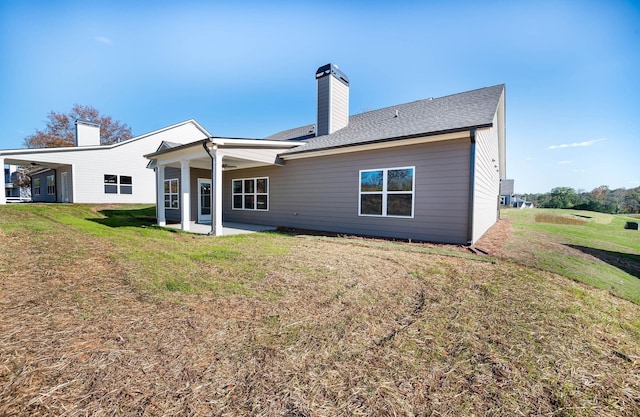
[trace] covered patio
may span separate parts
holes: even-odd
[[[273,226],[228,222],[223,222],[219,236],[226,236],[242,234],[247,234],[268,231],[273,231],[277,228]],[[191,221],[188,232],[196,234],[209,235],[212,231],[211,224],[203,224]],[[182,229],[182,225],[178,222],[173,224],[168,224],[164,227],[175,229]]]
[[[221,236],[231,234],[246,233],[273,228],[268,226],[242,225],[223,222],[223,172],[266,166],[281,165],[278,154],[295,146],[300,146],[299,142],[261,140],[257,139],[208,138],[183,145],[165,143],[156,152],[144,156],[151,161],[147,167],[155,169],[157,193],[157,217],[159,226],[178,227],[184,231]]]

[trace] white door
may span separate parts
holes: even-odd
[[[68,176],[68,172],[62,172],[61,175],[61,198],[62,202],[67,203],[69,203],[69,187]]]
[[[198,223],[211,223],[211,180],[209,179],[198,178]]]

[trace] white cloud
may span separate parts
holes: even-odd
[[[95,39],[98,42],[102,43],[106,45],[112,46],[114,45],[113,41],[109,38],[102,36],[96,36]]]
[[[590,141],[577,142],[568,144],[552,145],[546,148],[551,150],[556,149],[568,148],[577,147],[585,147],[590,146],[598,142],[608,140],[605,138],[599,138],[601,139],[588,140]]]
[[[532,157],[528,157],[524,160],[529,161],[535,160],[536,159]]]
[[[565,164],[570,164],[574,161],[568,160],[563,160],[565,161],[560,161],[559,163],[564,165]]]

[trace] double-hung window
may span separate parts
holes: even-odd
[[[403,167],[399,168],[390,168],[366,170],[359,171],[359,215],[364,216],[405,217],[413,217],[414,201],[415,176],[414,175],[415,167]]]
[[[179,208],[178,180],[177,177],[172,179],[166,179],[164,182],[164,208],[177,209]]]
[[[260,210],[264,211],[268,210],[268,202],[269,190],[268,177],[264,177],[258,178],[235,179],[232,181],[233,207],[234,210]]]
[[[35,178],[33,181],[33,194],[36,195],[40,195],[41,193],[41,182],[40,178]]]
[[[56,192],[55,187],[55,175],[50,175],[46,177],[47,185],[47,194],[50,195],[55,195]]]

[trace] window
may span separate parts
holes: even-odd
[[[405,167],[403,168],[393,168],[370,170],[361,170],[359,184],[359,216],[413,217],[414,187],[414,167]]]
[[[105,174],[104,177],[104,192],[107,194],[117,194],[118,189],[117,182],[117,175],[113,175]]]
[[[50,195],[55,195],[56,191],[55,190],[55,175],[50,175],[46,177],[47,185],[47,194]]]
[[[132,176],[119,176],[119,183],[118,180],[118,175],[106,174],[104,176],[104,192],[107,194],[117,194],[119,189],[120,194],[132,194]]]
[[[172,209],[179,209],[178,182],[178,178],[173,179],[168,179],[164,181],[164,207]]]
[[[130,176],[120,176],[120,194],[132,194],[132,177]]]
[[[41,184],[40,178],[37,178],[33,179],[33,194],[36,195],[40,195],[41,193],[41,188],[40,182]]]
[[[263,178],[234,179],[232,182],[233,204],[233,209],[238,210],[268,210],[268,195],[269,191],[268,186],[268,177]]]

